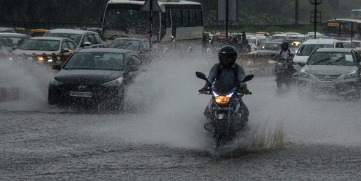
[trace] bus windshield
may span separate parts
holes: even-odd
[[[142,5],[126,4],[108,4],[105,15],[103,25],[103,30],[118,30],[123,31],[127,34],[143,34],[149,31],[150,22],[149,21],[149,12],[145,12],[141,10]],[[157,12],[153,12],[153,32],[159,31],[159,16],[157,16]]]

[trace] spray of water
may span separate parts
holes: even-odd
[[[202,55],[186,55],[177,53],[171,54],[153,62],[142,72],[137,77],[127,90],[126,105],[126,111],[119,114],[98,116],[97,119],[112,120],[90,126],[85,126],[86,132],[103,138],[136,144],[158,144],[172,147],[210,151],[210,143],[203,125],[206,121],[203,115],[204,108],[211,97],[203,95],[198,95],[197,90],[204,85],[204,81],[195,77],[195,72],[200,71],[207,74],[210,68],[216,61],[216,56],[209,58]],[[230,146],[230,150],[236,150],[242,148],[248,151],[260,151],[297,144],[316,144],[361,145],[359,128],[361,128],[359,111],[361,107],[360,102],[341,101],[330,99],[300,100],[297,96],[297,90],[293,89],[280,92],[276,92],[277,88],[273,77],[256,77],[247,84],[254,94],[243,98],[250,111],[249,134],[244,134],[238,137]],[[42,65],[32,63],[14,64],[3,60],[0,64],[0,86],[19,86],[26,96],[26,100],[11,102],[0,102],[0,110],[41,111],[49,109],[47,102],[47,85],[54,72]],[[93,115],[85,115],[88,119],[92,119]]]
[[[19,90],[19,96],[12,95],[8,95],[7,98],[0,102],[0,110],[17,111],[41,111],[47,108],[47,91],[48,83],[53,74],[53,72],[49,66],[39,63],[32,61],[27,60],[11,61],[5,57],[0,60],[0,87],[5,89],[8,88],[14,88]]]
[[[211,96],[199,95],[197,90],[205,84],[203,80],[196,78],[195,72],[200,71],[208,74],[210,68],[217,60],[216,55],[211,59],[202,55],[188,55],[183,57],[179,54],[171,54],[154,62],[145,69],[135,80],[133,84],[127,89],[126,108],[127,113],[121,115],[120,120],[111,125],[107,125],[98,131],[107,136],[118,138],[131,143],[150,144],[160,144],[173,147],[194,149],[212,152],[214,149],[209,136],[203,126],[207,121],[202,113]],[[245,147],[249,150],[273,148],[280,145],[283,140],[283,132],[282,125],[267,125],[267,122],[257,121],[253,122],[252,116],[250,119],[250,132],[253,134],[247,134],[239,137],[232,145],[230,150]],[[252,95],[247,98],[246,104],[252,104]],[[264,136],[264,131],[269,132]]]

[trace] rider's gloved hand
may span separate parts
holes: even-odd
[[[248,90],[247,85],[248,84],[243,84],[241,87],[241,92],[243,92],[245,94],[249,94],[252,93]]]
[[[211,89],[211,84],[207,82],[204,86],[204,87],[199,90],[199,92],[210,91]]]
[[[209,91],[211,88],[208,86],[206,85],[200,89],[199,92]]]

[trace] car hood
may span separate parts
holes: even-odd
[[[297,55],[293,58],[293,62],[296,63],[306,63],[309,56],[297,56]]]
[[[357,67],[353,66],[345,66],[327,65],[307,65],[302,69],[305,71],[311,74],[322,75],[343,75],[354,71],[357,70]]]
[[[13,51],[12,52],[12,53],[17,55],[24,54],[28,55],[35,54],[37,55],[42,54],[50,54],[54,53],[57,54],[60,52],[58,51],[48,51],[32,50],[23,50],[17,49]]]
[[[65,84],[83,84],[88,85],[103,84],[111,81],[123,76],[124,71],[106,70],[80,70],[78,69],[74,70],[70,70],[62,69],[61,71],[57,73],[54,77],[54,79]]]
[[[259,54],[264,54],[262,55],[269,54],[276,54],[280,51],[276,50],[256,50],[256,52],[254,53]]]

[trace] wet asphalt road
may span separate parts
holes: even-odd
[[[199,145],[207,140],[200,123],[199,128],[189,127],[181,127],[179,123],[167,124],[163,127],[152,127],[153,123],[163,123],[151,115],[166,114],[156,109],[147,113],[125,112],[121,114],[99,112],[91,113],[82,111],[64,110],[50,106],[40,110],[5,110],[9,103],[1,103],[0,120],[0,180],[360,180],[361,176],[361,117],[361,101],[350,102],[322,97],[316,100],[298,100],[296,90],[283,90],[277,93],[273,77],[255,78],[249,85],[254,95],[243,98],[251,111],[250,127],[253,134],[245,140],[240,139],[223,155],[216,155],[207,143]],[[197,100],[199,105],[206,105],[208,97]],[[191,135],[184,128],[199,131],[199,134]],[[189,116],[201,114],[202,108],[198,108]],[[176,112],[169,115],[179,116]],[[244,146],[243,142],[251,142]],[[159,120],[165,118],[160,116]]]
[[[120,114],[90,110],[65,109],[47,105],[46,99],[47,83],[54,72],[32,64],[23,68],[2,66],[2,86],[16,85],[25,91],[24,100],[15,102],[0,102],[0,180],[360,180],[361,118],[361,101],[346,101],[328,95],[309,100],[298,100],[296,88],[277,90],[273,77],[257,77],[247,84],[254,95],[243,97],[250,110],[249,132],[243,133],[231,144],[220,153],[215,153],[203,127],[204,119],[202,112],[210,97],[199,95],[195,92],[205,83],[194,77],[194,71],[207,72],[214,62],[197,61],[181,58],[171,61],[155,63],[140,75],[128,91],[127,96],[130,103],[126,111]]]

